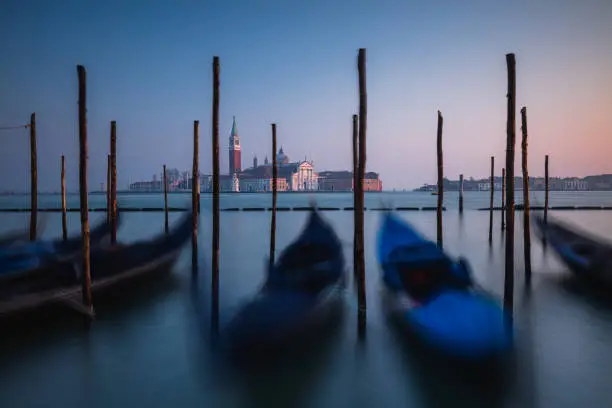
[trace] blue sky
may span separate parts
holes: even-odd
[[[612,47],[612,3],[605,1],[462,1],[175,1],[4,1],[0,7],[0,127],[28,122],[30,112],[37,112],[40,189],[58,190],[60,155],[66,154],[69,190],[76,189],[78,178],[77,85],[76,64],[84,64],[88,77],[89,183],[94,190],[105,180],[110,121],[117,120],[119,187],[161,171],[162,164],[187,170],[191,165],[193,120],[200,120],[201,170],[208,173],[211,167],[211,143],[212,57],[218,55],[221,61],[221,170],[227,172],[227,141],[235,115],[243,147],[243,168],[257,155],[261,161],[271,148],[270,123],[277,122],[279,143],[291,158],[312,157],[318,170],[351,169],[351,116],[358,111],[356,56],[359,47],[367,48],[368,98],[368,170],[380,172],[386,189],[415,187],[435,180],[436,112],[441,109],[445,119],[444,132],[445,175],[487,176],[491,154],[501,173],[505,152],[506,78],[505,53],[517,54],[517,113],[522,105],[528,105],[531,175],[542,175],[544,155],[551,154],[551,174],[562,176],[612,172],[608,157],[612,147]],[[28,190],[29,179],[29,144],[26,130],[0,131],[0,189]]]

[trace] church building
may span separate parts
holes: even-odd
[[[220,175],[220,190],[224,192],[267,192],[272,191],[273,184],[272,169],[272,162],[266,157],[263,164],[259,164],[255,155],[252,167],[243,170],[241,162],[241,147],[235,117],[233,117],[233,123],[229,138],[229,172],[225,175]],[[277,191],[318,191],[318,176],[314,169],[313,162],[307,160],[291,162],[281,146],[276,156],[278,168]],[[212,176],[203,176],[201,181],[203,185],[202,191],[206,191],[211,188]]]

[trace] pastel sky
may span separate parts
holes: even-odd
[[[612,173],[612,4],[609,0],[467,1],[253,0],[182,1],[178,0],[70,1],[2,0],[0,7],[0,127],[27,123],[32,112],[37,114],[40,189],[59,190],[61,154],[66,154],[68,190],[76,190],[78,178],[77,88],[76,64],[84,64],[88,77],[89,179],[91,189],[98,189],[105,178],[111,119],[117,121],[119,186],[124,189],[130,181],[149,179],[165,164],[185,171],[191,167],[193,119],[200,120],[201,170],[209,173],[211,166],[212,58],[218,54],[221,62],[221,172],[228,172],[227,142],[234,114],[243,146],[243,168],[251,164],[254,153],[261,159],[271,150],[270,123],[277,122],[279,142],[291,159],[313,158],[317,170],[351,169],[351,116],[358,111],[356,56],[359,48],[367,48],[368,123],[367,170],[379,172],[386,189],[415,187],[436,180],[436,110],[444,115],[444,166],[447,177],[488,175],[491,155],[495,155],[498,174],[505,162],[506,93],[506,52],[517,54],[517,115],[522,105],[528,106],[530,175],[543,175],[544,154],[550,154],[552,176]],[[0,190],[29,190],[29,143],[27,130],[0,131]],[[517,163],[520,167],[520,128],[517,124]]]

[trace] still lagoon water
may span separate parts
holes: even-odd
[[[329,335],[321,333],[322,342],[306,356],[292,358],[281,365],[262,367],[256,372],[240,373],[215,365],[206,343],[203,313],[210,309],[210,260],[211,234],[210,195],[203,195],[199,239],[199,279],[195,284],[191,279],[191,248],[187,245],[172,274],[111,299],[95,303],[97,317],[89,330],[83,328],[81,319],[69,310],[58,318],[24,319],[3,329],[0,338],[0,407],[198,407],[601,407],[612,406],[612,307],[605,301],[566,281],[569,272],[537,239],[532,239],[533,290],[524,291],[523,276],[522,212],[516,212],[516,256],[515,315],[517,348],[517,382],[490,393],[485,384],[466,384],[424,364],[422,360],[404,347],[385,322],[379,303],[379,271],[375,259],[375,238],[381,213],[369,211],[365,212],[366,268],[368,310],[367,337],[364,343],[358,342],[356,328],[356,297],[351,286],[347,289],[344,317]],[[222,327],[242,304],[258,290],[264,276],[264,259],[269,249],[269,212],[222,212],[221,221],[220,299]],[[456,193],[445,193],[444,246],[452,255],[463,255],[470,261],[476,281],[501,299],[503,289],[504,237],[500,230],[501,212],[494,213],[494,244],[488,246],[488,213],[474,210],[488,205],[489,193],[466,192],[464,216],[458,215]],[[117,237],[124,242],[133,242],[162,232],[164,213],[126,213]],[[562,219],[607,240],[612,234],[612,211],[551,211],[549,216]],[[436,197],[426,193],[366,194],[366,207],[399,206],[435,206]],[[280,194],[278,206],[305,206],[312,197],[320,206],[351,207],[351,194]],[[612,192],[586,193],[552,192],[550,206],[585,205],[612,206]],[[308,214],[303,212],[280,212],[277,216],[277,252],[298,234]],[[351,211],[324,212],[345,244],[347,263],[351,269],[353,216]],[[233,194],[221,196],[221,208],[269,206],[270,196],[258,194]],[[399,213],[434,240],[436,221],[435,211]],[[162,207],[163,196],[155,195],[118,195],[119,207]],[[0,232],[27,225],[28,213],[0,213]],[[55,238],[61,235],[61,216],[57,213],[45,214],[44,238]],[[0,208],[28,207],[28,196],[0,197]],[[58,196],[39,196],[39,207],[59,207]],[[189,206],[190,195],[171,194],[171,206]],[[68,213],[69,233],[79,233],[78,213]],[[91,195],[89,207],[105,207],[105,195]],[[543,194],[532,193],[532,205],[544,205]],[[68,207],[78,207],[78,196],[68,196]],[[90,213],[92,224],[103,217],[104,213]],[[175,222],[182,213],[170,213],[170,222]]]

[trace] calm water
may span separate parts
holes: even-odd
[[[379,301],[379,271],[375,261],[374,241],[380,213],[365,212],[368,313],[367,341],[360,345],[356,336],[356,299],[352,290],[347,291],[344,319],[337,332],[322,341],[316,353],[258,373],[237,373],[214,365],[205,345],[203,321],[198,311],[209,310],[210,220],[208,196],[202,196],[199,255],[200,279],[195,291],[190,278],[190,253],[187,247],[172,276],[96,305],[97,318],[88,332],[83,330],[80,319],[68,312],[58,321],[24,320],[22,326],[2,330],[0,354],[0,407],[136,406],[141,407],[194,406],[219,407],[446,407],[603,407],[612,405],[612,352],[612,308],[562,283],[568,273],[549,251],[545,252],[536,239],[532,242],[533,288],[530,297],[523,292],[522,213],[517,213],[515,317],[517,326],[518,384],[499,393],[485,393],[484,387],[470,386],[432,371],[399,343],[382,318]],[[221,213],[221,325],[228,321],[239,306],[257,291],[263,277],[263,262],[268,250],[269,213]],[[488,246],[488,212],[467,211],[460,218],[456,210],[456,197],[448,193],[446,203],[450,210],[444,213],[444,247],[451,253],[469,258],[477,281],[499,297],[503,289],[503,236],[500,231],[500,213],[495,213],[494,245]],[[127,213],[118,237],[127,243],[163,231],[163,213]],[[605,238],[612,236],[612,214],[608,211],[559,212],[551,213]],[[611,193],[552,193],[550,205],[612,205]],[[394,206],[433,206],[437,197],[426,194],[368,194],[366,205],[377,206],[381,199],[390,201]],[[277,215],[277,247],[281,248],[294,238],[305,221],[306,213],[282,212]],[[351,262],[352,212],[327,212],[323,214],[334,225],[346,245],[346,258]],[[221,207],[268,205],[269,195],[223,195]],[[400,214],[435,239],[435,212],[413,212]],[[150,206],[162,203],[161,196],[119,196],[119,205]],[[350,194],[314,195],[320,205],[351,206]],[[0,230],[25,225],[28,214],[0,214]],[[45,238],[57,237],[60,230],[60,214],[47,214]],[[466,208],[487,207],[488,193],[466,193]],[[305,195],[279,195],[279,206],[307,205],[309,197]],[[28,200],[22,197],[1,197],[0,204],[6,208]],[[79,232],[78,213],[68,214],[69,231]],[[172,205],[187,205],[190,196],[171,195]],[[40,206],[58,204],[56,196],[42,196]],[[104,206],[104,196],[91,196],[90,206]],[[92,223],[105,214],[91,213]],[[171,223],[181,216],[173,213]]]
[[[380,193],[365,193],[365,208],[377,208],[387,204],[396,207],[421,207],[437,205],[437,197],[427,192],[405,192],[399,193],[384,192]],[[289,207],[307,205],[310,198],[314,198],[321,207],[352,207],[352,195],[344,193],[320,193],[314,194],[286,193],[278,195],[278,207]],[[549,206],[612,206],[612,192],[604,191],[600,192],[549,192]],[[220,204],[222,208],[241,207],[269,207],[271,203],[271,194],[231,194],[221,194]],[[163,208],[163,194],[118,194],[118,205],[122,207],[154,207]],[[464,209],[489,208],[490,192],[464,192]],[[0,197],[0,208],[30,208],[30,196],[22,196],[8,196]],[[191,193],[169,194],[169,207],[184,207],[191,206]],[[39,208],[61,208],[61,197],[57,195],[40,195],[38,201]],[[89,197],[89,208],[106,208],[106,194],[94,194]],[[449,209],[458,209],[458,192],[445,192],[443,205]],[[530,201],[532,205],[544,206],[544,192],[530,192]],[[67,207],[79,208],[79,195],[70,193],[67,197]],[[211,210],[211,194],[201,194],[201,204],[204,209]],[[515,201],[518,205],[523,202],[522,190],[515,193]],[[501,206],[501,193],[496,191],[494,201],[496,206]]]

